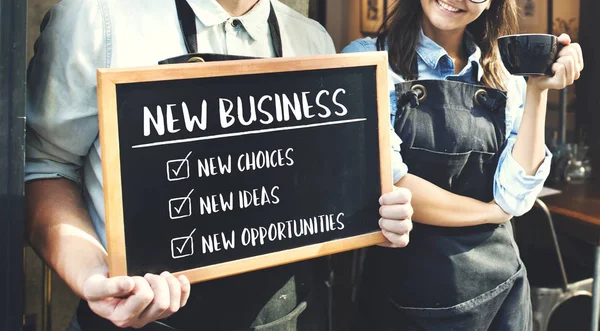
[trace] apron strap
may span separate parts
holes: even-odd
[[[195,14],[189,4],[186,0],[175,0],[180,27],[183,34],[186,47],[188,54],[193,54],[198,53],[197,41],[196,18]],[[270,14],[268,18],[268,23],[272,41],[272,44],[276,57],[283,57],[281,34],[279,24],[272,4],[270,1]]]
[[[175,0],[180,28],[184,36],[184,40],[188,54],[192,54],[197,53],[197,33],[196,28],[195,15],[192,9],[186,0]]]
[[[272,4],[270,1],[270,14],[268,19],[268,23],[271,36],[272,40],[272,45],[275,52],[275,57],[283,57],[282,44],[281,34],[279,24]]]

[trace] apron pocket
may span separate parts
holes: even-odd
[[[409,173],[425,179],[437,186],[453,193],[478,199],[487,202],[493,200],[493,178],[496,168],[496,154],[488,152],[471,150],[471,151],[451,153],[432,150],[413,146],[403,152],[402,154],[404,162],[408,165]],[[475,177],[484,180],[474,180]]]
[[[469,325],[473,326],[478,325],[485,321],[491,322],[510,291],[516,280],[525,275],[525,268],[520,264],[518,271],[505,281],[496,287],[474,298],[450,307],[426,308],[407,307],[396,304],[393,299],[388,299],[398,312],[406,316],[424,328],[436,330],[467,330],[472,331],[479,330],[479,328],[471,328]],[[461,327],[456,329],[457,321],[465,321],[466,318],[476,324],[463,325],[465,323],[457,324]]]
[[[422,308],[401,306],[388,296],[379,296],[370,291],[363,292],[361,297],[359,311],[352,330],[357,331],[440,331],[488,331],[503,304],[515,304],[506,300],[515,286],[524,286],[525,278],[525,270],[522,266],[516,273],[499,285],[488,291],[464,302],[448,307]],[[510,329],[523,331],[531,329],[517,329]],[[505,330],[501,328],[496,330]]]

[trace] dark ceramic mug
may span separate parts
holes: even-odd
[[[546,34],[519,34],[499,37],[498,44],[502,61],[509,72],[513,75],[523,76],[552,75],[551,67],[556,60],[559,52],[562,47],[558,42],[557,36]]]

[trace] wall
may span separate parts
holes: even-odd
[[[327,0],[327,24],[326,28],[332,37],[338,51],[339,52],[352,41],[364,37],[360,30],[360,0]]]
[[[39,35],[39,31],[40,25],[45,14],[58,0],[28,0],[27,4],[28,6],[28,19],[27,26],[28,24],[27,39],[27,55],[28,61],[33,55],[33,47],[35,41]]]
[[[600,95],[598,92],[598,78],[600,75],[600,40],[598,37],[598,31],[600,28],[600,2],[597,0],[582,0],[581,15],[581,19],[582,23],[580,37],[585,59],[585,67],[577,86],[579,98],[577,104],[577,117],[578,125],[586,134],[586,142],[590,147],[590,151],[593,167],[593,175],[596,179],[600,179]]]
[[[558,35],[565,33],[569,34],[574,42],[579,40],[580,7],[580,0],[553,0],[553,26],[552,33]],[[571,86],[567,88],[567,120],[566,124],[567,130],[567,142],[575,142],[579,139],[580,135],[576,128],[576,120],[577,106],[576,101],[577,95],[575,86]],[[554,131],[559,129],[559,124],[558,120],[560,104],[559,91],[550,91],[549,96],[547,122],[546,128],[549,135]],[[542,28],[539,28],[537,32],[547,33],[547,17]],[[546,1],[542,1],[543,14],[547,15]]]
[[[348,22],[353,22],[352,18],[348,16],[348,4],[355,0],[327,0],[326,9],[326,27],[335,45],[338,52],[345,46],[348,38],[348,31],[347,26]]]
[[[309,0],[279,0],[283,3],[291,7],[305,16],[308,16],[309,6]]]

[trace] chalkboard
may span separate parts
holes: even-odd
[[[186,274],[192,283],[376,244],[384,240],[378,226],[379,195],[392,190],[389,132],[389,103],[387,79],[387,56],[383,51],[367,54],[345,54],[291,58],[245,60],[121,69],[98,69],[99,115],[110,275],[140,275],[165,271]]]

